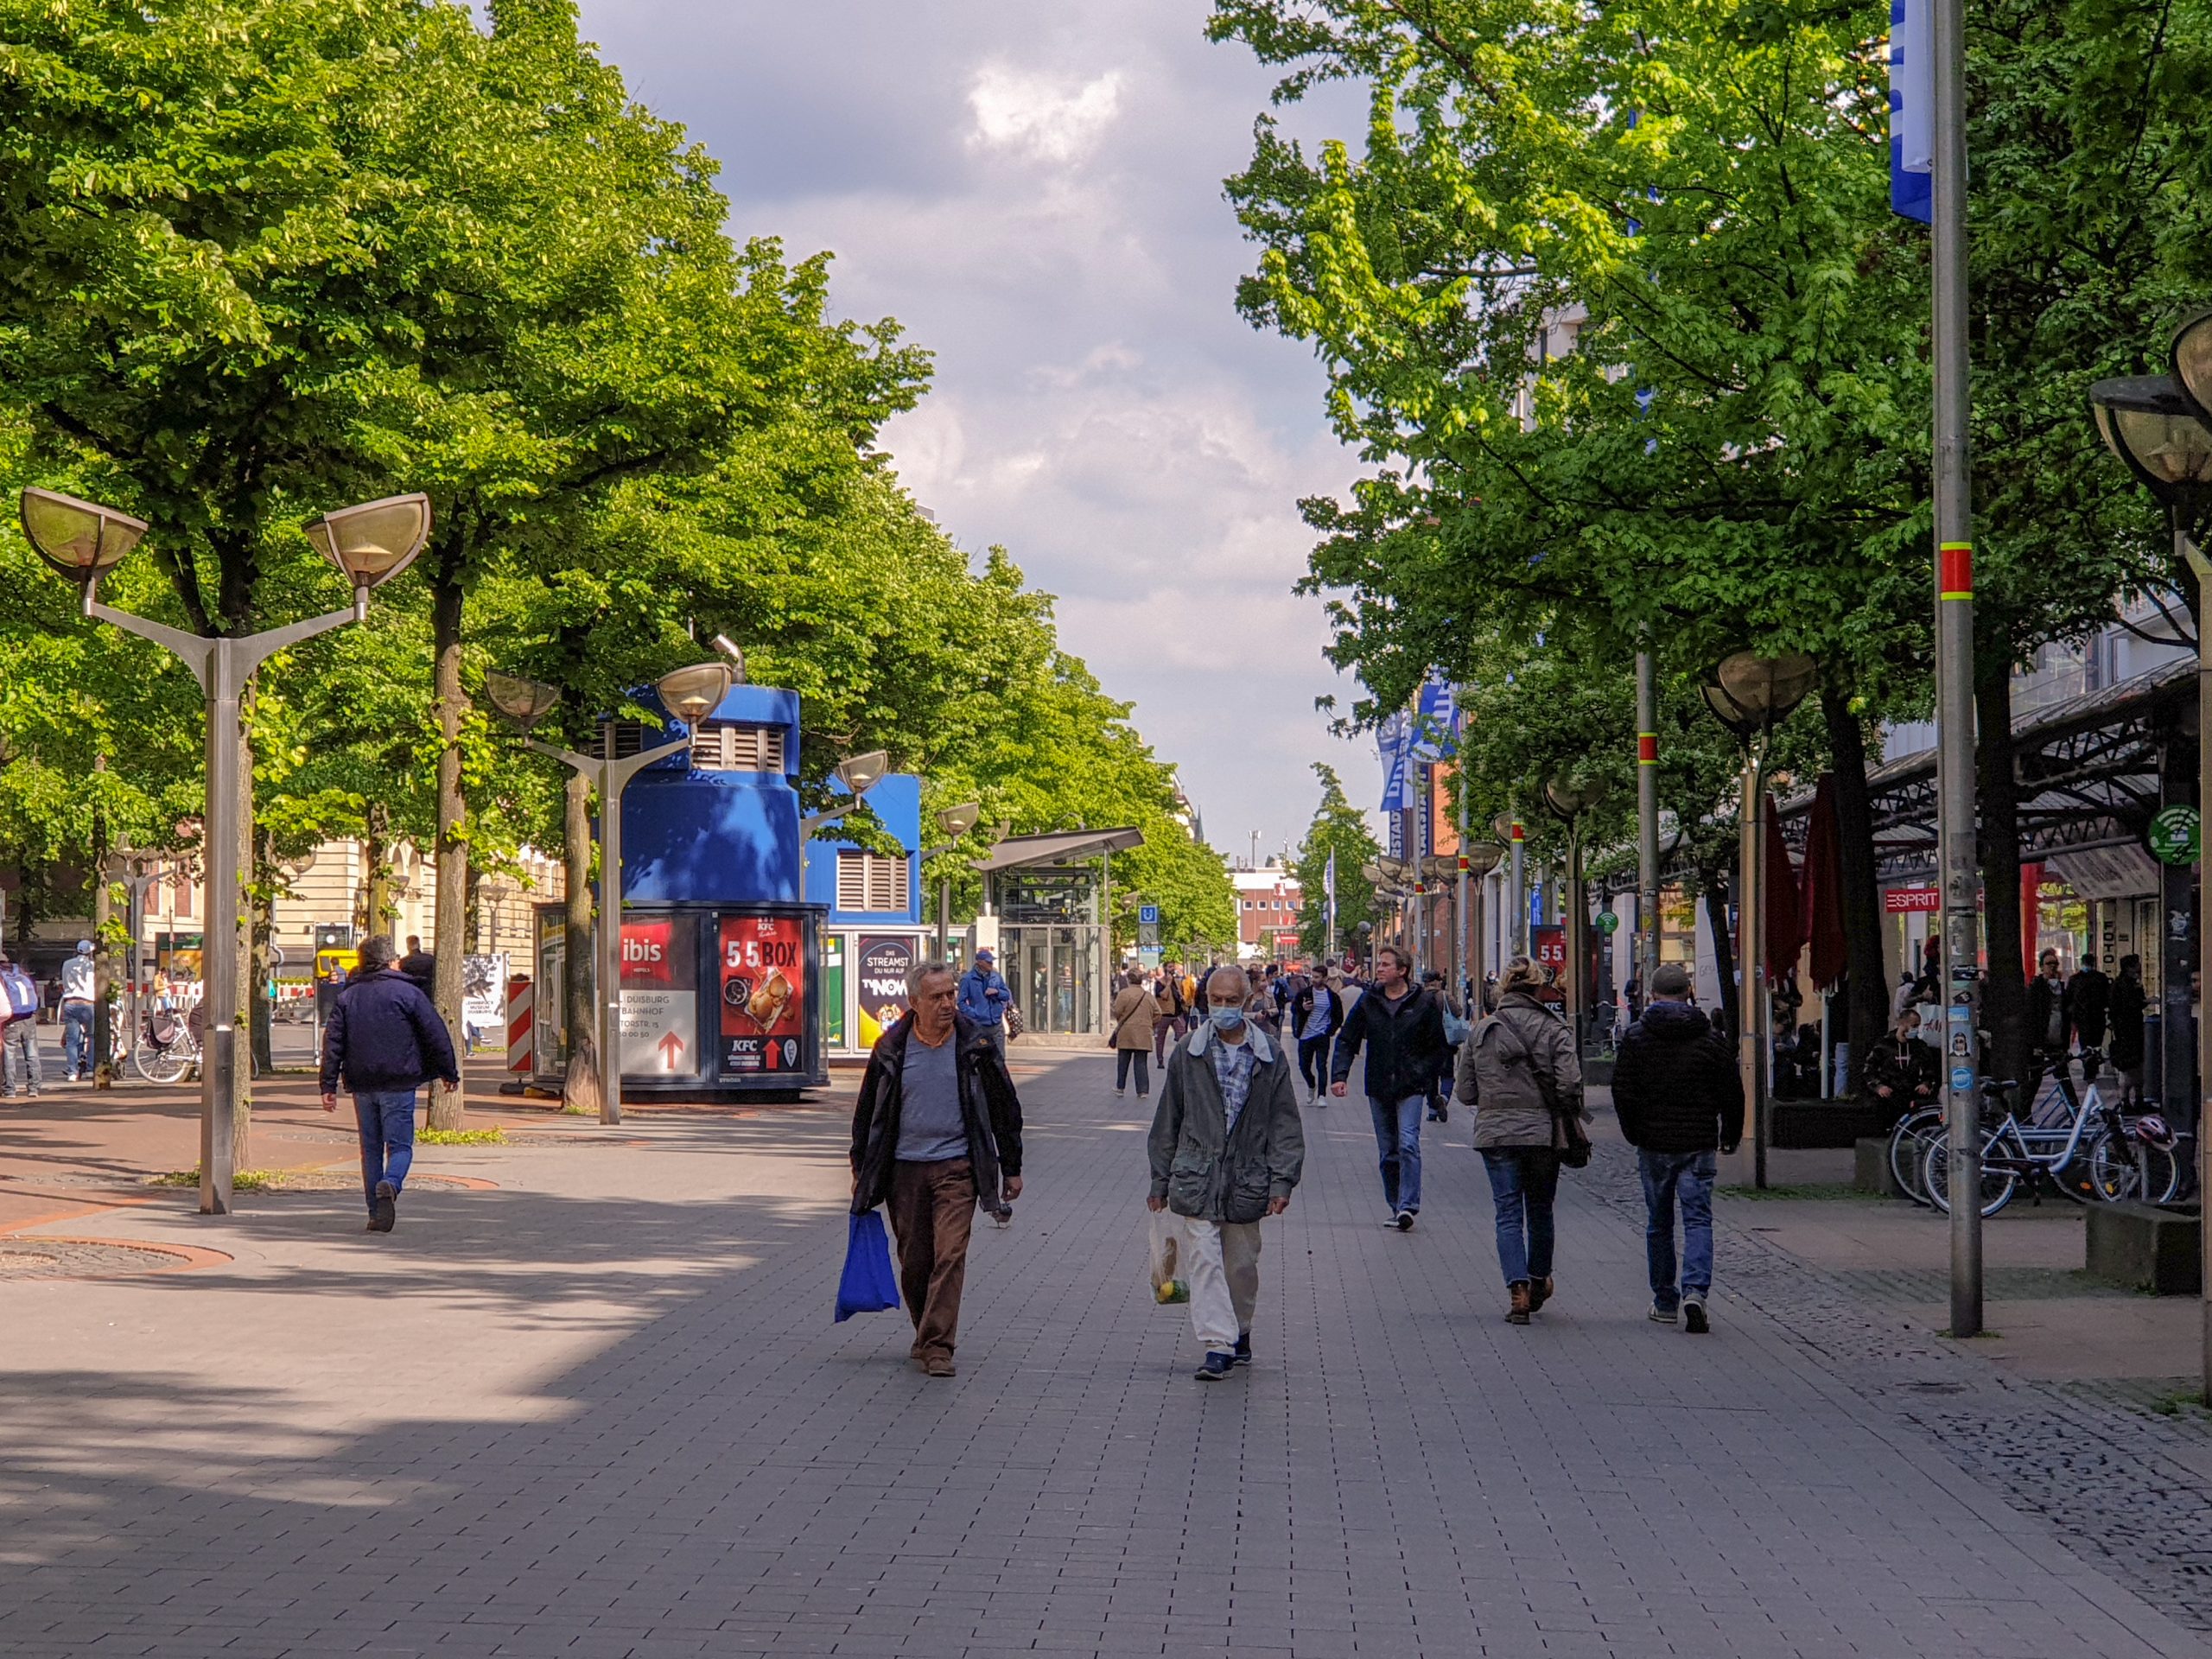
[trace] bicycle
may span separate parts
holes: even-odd
[[[2062,1121],[2045,1122],[2031,1115],[2025,1122],[2009,1104],[1997,1123],[1983,1127],[1980,1140],[1980,1213],[1986,1218],[2002,1211],[2024,1183],[2038,1194],[2044,1183],[2076,1202],[2111,1201],[2142,1192],[2157,1193],[2151,1202],[2166,1202],[2179,1185],[2180,1168],[2171,1136],[2139,1136],[2116,1107],[2103,1101],[2094,1080],[2103,1058],[2099,1050],[2088,1049],[2062,1059],[2054,1074],[2055,1092],[2065,1113]],[[1928,1140],[1921,1172],[1922,1185],[1935,1209],[1949,1213],[1948,1137],[1939,1132]],[[1984,1082],[1983,1096],[2003,1099],[2014,1085]],[[2069,1064],[2077,1058],[2083,1065],[2087,1087],[2076,1093]],[[2079,1161],[2088,1173],[2068,1180],[2061,1176]]]
[[[143,1019],[139,1040],[131,1049],[129,1062],[144,1081],[159,1084],[174,1084],[197,1076],[204,1057],[201,1009],[196,1005],[182,1017],[171,1009],[156,1009]],[[249,1078],[258,1078],[261,1071],[250,1039],[244,1044]]]

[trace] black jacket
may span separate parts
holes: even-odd
[[[2111,996],[2112,981],[2100,969],[2086,966],[2077,973],[2069,988],[2074,1022],[2080,1043],[2086,1047],[2102,1047],[2105,1040]]]
[[[342,1079],[346,1090],[355,1092],[416,1089],[430,1077],[457,1084],[459,1076],[450,1036],[431,1001],[411,979],[391,969],[357,973],[336,997],[325,1033],[321,1072],[321,1092],[335,1093]]]
[[[2108,1004],[2111,1036],[2107,1057],[2115,1067],[2133,1069],[2145,1064],[2146,994],[2142,981],[2124,975],[2113,981]]]
[[[1364,1091],[1370,1099],[1389,1101],[1428,1095],[1446,1063],[1447,1052],[1439,999],[1418,988],[1394,1005],[1376,985],[1363,992],[1344,1022],[1337,1039],[1332,1066],[1332,1082],[1345,1082],[1362,1045],[1369,1046]]]
[[[1324,999],[1327,1013],[1326,1028],[1315,1040],[1325,1040],[1341,1028],[1344,1022],[1342,1001],[1337,992],[1330,986],[1308,983],[1300,988],[1292,1000],[1290,1010],[1290,1028],[1283,1033],[1287,1040],[1304,1042],[1306,1027],[1319,999]]]
[[[1879,1087],[1888,1087],[1892,1092],[1887,1100],[1874,1096],[1883,1112],[1894,1115],[1934,1102],[1941,1088],[1941,1058],[1932,1046],[1916,1038],[1899,1040],[1893,1031],[1884,1038],[1870,1054],[1865,1076],[1869,1093]]]
[[[1664,1154],[1706,1151],[1737,1145],[1744,1132],[1745,1103],[1738,1070],[1728,1048],[1713,1033],[1705,1014],[1686,1003],[1655,1000],[1624,1035],[1618,1054],[1611,1090],[1624,1138],[1638,1147]]]
[[[995,1209],[1000,1202],[1001,1178],[1019,1176],[1022,1172],[1021,1116],[1020,1103],[1007,1065],[981,1026],[956,1014],[954,1040],[957,1046],[959,1088],[978,1206]],[[893,1178],[903,1103],[903,1065],[914,1018],[911,1011],[884,1033],[874,1047],[860,1089],[854,1117],[850,1160],[857,1180],[850,1212],[863,1214],[887,1200]]]
[[[2072,987],[2062,982],[2055,989],[2050,981],[2038,974],[2028,983],[2026,1000],[2029,1043],[2035,1051],[2055,1054],[2066,1050],[2073,1022]],[[2056,1044],[2050,1043],[2048,1034],[2055,1003],[2058,1017],[2059,1039]]]

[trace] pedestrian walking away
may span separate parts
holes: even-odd
[[[1482,1154],[1494,1202],[1497,1254],[1509,1294],[1508,1322],[1524,1325],[1554,1295],[1554,1205],[1567,1120],[1583,1118],[1581,1077],[1574,1039],[1563,1020],[1538,999],[1548,979],[1545,969],[1525,957],[1514,957],[1500,978],[1497,1010],[1478,1025],[1462,1046],[1454,1096],[1474,1113],[1473,1145]]]
[[[943,961],[916,964],[908,976],[909,1011],[881,1035],[871,1052],[855,1104],[850,1150],[855,1217],[886,1205],[898,1252],[900,1289],[915,1332],[909,1360],[930,1376],[954,1376],[958,1324],[974,1213],[979,1206],[999,1213],[1022,1192],[1022,1123],[1020,1103],[1003,1056],[1002,1041],[959,1008],[967,984]]]
[[[1186,1034],[1188,995],[1180,963],[1168,962],[1156,977],[1152,987],[1156,1007],[1153,1027],[1154,1070],[1164,1071],[1168,1046]]]
[[[1211,977],[1208,1018],[1172,1052],[1147,1141],[1150,1177],[1147,1205],[1152,1211],[1171,1211],[1185,1223],[1192,1327],[1205,1355],[1196,1376],[1216,1382],[1253,1359],[1252,1332],[1258,1292],[1262,1218],[1283,1214],[1302,1173],[1304,1142],[1287,1055],[1244,1011],[1247,980],[1240,969],[1224,966]]]
[[[409,935],[406,939],[406,950],[396,964],[397,971],[410,979],[427,995],[435,996],[436,963],[435,953],[423,950],[419,936]]]
[[[1128,973],[1111,1003],[1109,1044],[1116,1052],[1116,1067],[1114,1092],[1116,1098],[1123,1097],[1132,1065],[1135,1068],[1138,1099],[1148,1099],[1150,1092],[1148,1068],[1158,1007],[1140,972]]]
[[[2086,954],[2070,987],[2073,1021],[2076,1041],[2082,1049],[2104,1049],[2111,999],[2112,981],[2099,967],[2096,955]]]
[[[67,1081],[90,1080],[93,1071],[92,1034],[96,982],[94,943],[89,939],[79,939],[73,955],[64,962],[60,972],[61,991],[60,1005]]]
[[[1306,1104],[1317,1107],[1325,1104],[1331,1078],[1331,1040],[1344,1021],[1343,1001],[1337,990],[1317,976],[1307,976],[1294,998],[1290,1015],[1291,1027],[1297,1034],[1300,1074],[1306,1090]]]
[[[976,950],[972,964],[957,983],[957,1011],[976,1027],[1003,1059],[1006,1051],[1005,1019],[1014,998],[1007,981],[996,971],[995,950],[987,946]]]
[[[1367,1050],[1365,1087],[1378,1148],[1378,1162],[1389,1222],[1402,1231],[1412,1229],[1421,1204],[1421,1128],[1431,1089],[1441,1065],[1446,1042],[1440,1002],[1409,980],[1410,958],[1395,946],[1383,945],[1375,952],[1375,984],[1349,1012],[1335,1043],[1331,1093],[1340,1097],[1346,1092],[1351,1067],[1363,1046]]]
[[[389,1234],[396,1224],[397,1204],[411,1164],[417,1093],[423,1084],[435,1077],[449,1094],[459,1089],[461,1080],[449,1033],[429,997],[416,982],[396,967],[393,940],[377,934],[363,941],[357,969],[334,1001],[326,1027],[320,1077],[322,1108],[334,1114],[340,1086],[353,1096],[359,1136],[365,1194],[370,1214],[368,1231]]]
[[[1636,1149],[1647,1212],[1647,1259],[1653,1298],[1649,1318],[1662,1324],[1681,1321],[1692,1335],[1709,1330],[1707,1303],[1713,1276],[1712,1192],[1717,1172],[1716,1151],[1734,1151],[1745,1128],[1745,1101],[1736,1059],[1690,1001],[1690,974],[1681,963],[1667,963],[1652,973],[1652,999],[1641,1019],[1630,1026],[1618,1050],[1611,1092],[1624,1137]],[[1908,1009],[1899,1026],[1917,1028],[1917,1012]],[[1675,1230],[1679,1208],[1681,1241],[1678,1274]],[[1900,1072],[1897,1086],[1910,1090],[1910,1073]],[[1907,1054],[1900,1065],[1917,1067],[1917,1058]],[[1910,1046],[1934,1058],[1915,1038]]]
[[[0,1003],[3,1003],[7,1018],[3,1031],[0,1031],[0,1096],[36,1097],[41,1092],[42,1076],[36,1019],[40,999],[37,985],[29,974],[6,957],[0,954]]]
[[[2139,956],[2129,954],[2120,958],[2118,976],[2112,982],[2107,1006],[2111,1033],[2107,1057],[2120,1079],[2120,1103],[2124,1108],[2141,1106],[2146,1041],[2145,1026],[2146,997]]]

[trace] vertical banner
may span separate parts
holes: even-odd
[[[749,914],[724,914],[720,920],[718,953],[721,995],[721,1071],[725,1077],[801,1071],[806,1061],[804,1048],[805,1006],[803,922],[799,917]]]
[[[821,952],[823,1042],[827,1048],[842,1049],[846,1043],[845,1013],[846,952],[847,935],[832,931],[823,936]]]
[[[701,1071],[697,1025],[697,951],[695,918],[689,914],[624,920],[621,930],[619,1046],[624,1077],[695,1077]]]
[[[869,1047],[908,1009],[907,975],[916,961],[914,940],[901,937],[862,937],[858,939],[858,982],[859,1025],[861,1046]]]

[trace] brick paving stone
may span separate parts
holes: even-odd
[[[1105,1091],[1106,1061],[1086,1055],[1028,1079],[1030,1183],[1013,1230],[977,1232],[957,1380],[914,1374],[899,1315],[828,1323],[843,1238],[841,1102],[740,1120],[634,1115],[618,1141],[425,1151],[499,1183],[493,1192],[410,1192],[399,1234],[364,1246],[342,1202],[300,1194],[214,1224],[152,1208],[130,1215],[132,1237],[218,1244],[236,1263],[159,1281],[0,1284],[0,1318],[20,1339],[0,1359],[0,1592],[10,1656],[133,1651],[274,1659],[352,1652],[640,1659],[652,1655],[1077,1655],[1730,1656],[2202,1656],[2183,1559],[2145,1575],[2056,1499],[2055,1478],[1999,1450],[2020,1421],[2078,1450],[2062,1474],[2086,1482],[2126,1453],[2124,1402],[2024,1391],[1869,1314],[1866,1287],[1831,1281],[1743,1234],[1724,1237],[1714,1335],[1698,1340],[1645,1321],[1640,1227],[1618,1146],[1565,1184],[1557,1301],[1527,1330],[1503,1325],[1485,1184],[1460,1120],[1428,1138],[1427,1208],[1410,1235],[1383,1227],[1370,1133],[1357,1101],[1308,1113],[1309,1173],[1287,1218],[1265,1227],[1257,1365],[1220,1385],[1196,1384],[1185,1310],[1153,1306],[1140,1281],[1143,1138]],[[2204,1482],[2182,1465],[2162,1473],[2154,1518],[2199,1515]]]

